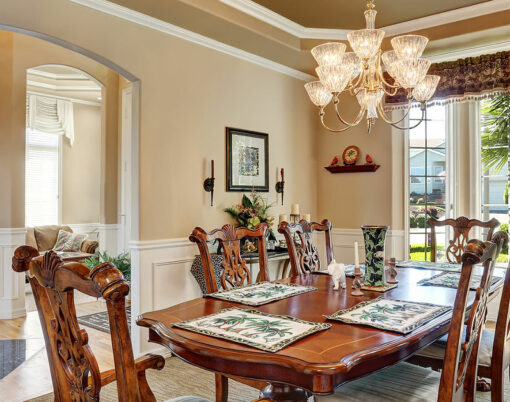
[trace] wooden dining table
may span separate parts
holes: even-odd
[[[347,289],[334,290],[332,281],[329,275],[313,273],[289,278],[278,281],[316,287],[318,291],[313,291],[256,307],[256,309],[266,313],[290,316],[313,322],[328,322],[332,324],[330,329],[306,337],[274,353],[262,351],[248,346],[173,327],[173,323],[208,315],[230,307],[252,307],[208,297],[204,297],[185,302],[166,309],[142,314],[137,321],[138,325],[149,328],[149,341],[166,346],[176,355],[185,361],[198,367],[229,376],[241,377],[246,379],[267,381],[269,385],[261,391],[261,397],[277,400],[305,400],[311,395],[331,395],[338,386],[385,368],[404,360],[444,335],[450,327],[451,312],[445,313],[406,335],[370,327],[327,320],[324,316],[349,308],[363,301],[379,297],[416,302],[423,302],[453,306],[456,293],[456,288],[416,285],[419,280],[432,277],[442,271],[397,267],[399,286],[385,293],[363,291],[365,295],[356,297],[351,295],[352,278],[348,278]],[[470,291],[468,305],[472,304],[476,292]]]

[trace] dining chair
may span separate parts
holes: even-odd
[[[199,248],[206,285],[207,293],[217,292],[220,288],[224,290],[245,285],[252,283],[250,270],[241,254],[241,239],[252,239],[256,241],[259,258],[259,273],[255,280],[260,281],[269,281],[266,242],[268,227],[267,223],[261,223],[252,230],[245,227],[238,227],[228,224],[219,229],[215,229],[208,233],[200,227],[195,227],[189,237],[190,241],[196,243]],[[266,382],[247,380],[234,377],[229,377],[219,374],[215,374],[216,390],[216,402],[226,402],[228,398],[228,377],[235,380],[262,390],[267,384]],[[224,259],[221,264],[223,269],[218,279],[216,275],[209,250],[209,244],[218,242],[224,255]]]
[[[320,223],[302,220],[295,224],[291,224],[287,222],[281,222],[277,231],[283,234],[285,238],[289,254],[291,265],[291,272],[292,276],[309,273],[322,268],[319,253],[317,246],[313,244],[313,236],[314,232],[324,232],[325,237],[326,255],[328,265],[334,260],[331,235],[332,225],[329,220],[325,219]],[[299,245],[296,244],[295,237],[299,239]]]
[[[41,256],[37,250],[29,245],[16,248],[12,261],[12,269],[17,272],[26,272],[33,292],[43,332],[53,385],[55,401],[94,401],[99,400],[102,387],[116,380],[119,401],[156,401],[144,374],[147,369],[161,370],[165,364],[164,358],[158,355],[150,354],[134,359],[126,316],[126,297],[129,292],[129,286],[122,274],[113,264],[108,262],[100,264],[91,270],[80,262],[64,262],[55,252],[50,250]],[[114,363],[115,368],[101,373],[94,355],[88,343],[88,333],[78,325],[74,301],[74,290],[98,298],[105,298],[109,321]],[[180,397],[170,401],[203,401],[207,400],[197,397]]]
[[[366,400],[391,401],[407,401],[430,400],[431,393],[436,393],[438,401],[474,401],[475,395],[480,336],[486,319],[488,297],[497,254],[503,242],[502,236],[498,234],[493,237],[493,242],[484,242],[474,239],[468,242],[462,256],[462,270],[453,308],[448,340],[445,349],[445,357],[440,374],[432,370],[407,363],[400,363],[392,367],[342,386],[332,396],[318,397],[318,401],[362,401]],[[471,277],[474,265],[483,263],[483,272],[480,284],[475,293],[471,309],[467,318],[467,330],[463,331],[466,320],[466,309],[469,298]]]
[[[491,380],[490,386],[485,380],[478,380],[477,386],[480,391],[491,391],[491,401],[496,402],[504,400],[504,377],[506,369],[510,366],[510,267],[509,264],[505,274],[495,331],[483,329],[480,346],[480,353],[478,363],[478,376],[482,378],[486,378]],[[429,367],[435,370],[440,370],[442,366],[445,355],[445,349],[448,337],[447,335],[435,342],[412,357],[407,362],[425,367]],[[508,237],[504,232],[499,232],[493,237],[500,236],[504,239],[504,242],[508,241]]]
[[[482,221],[475,219],[470,219],[464,216],[461,216],[455,219],[446,219],[441,221],[431,217],[427,220],[431,230],[431,261],[435,262],[437,258],[437,250],[436,227],[452,226],[453,230],[453,239],[449,241],[449,244],[446,250],[446,257],[449,262],[456,263],[461,263],[461,259],[464,248],[469,240],[469,233],[473,227],[480,227],[489,229],[487,236],[487,240],[491,240],[494,230],[501,224],[497,219],[493,218],[488,221]]]

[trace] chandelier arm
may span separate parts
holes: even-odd
[[[361,121],[366,110],[366,108],[361,106],[360,105],[360,110],[358,114],[353,123],[346,122],[341,116],[339,111],[338,108],[339,100],[335,98],[334,107],[335,111],[338,119],[344,124],[351,127],[357,126]]]
[[[382,72],[383,71],[379,71],[378,74],[382,82],[387,86],[391,88],[400,88],[400,87],[397,82],[396,84],[396,78],[395,81],[396,85],[391,84],[386,81]]]
[[[335,129],[328,127],[324,121],[324,119],[325,113],[323,109],[321,109],[320,114],[320,120],[323,127],[329,131],[332,132],[336,133],[343,132],[351,128],[351,126],[349,126],[339,129]]]
[[[393,96],[397,94],[398,90],[398,88],[396,88],[395,87],[394,92],[389,92],[383,84],[382,89],[384,90],[385,94],[389,96]]]
[[[360,84],[362,80],[364,74],[364,70],[362,70],[359,74],[356,82],[349,85],[347,89],[351,91],[352,94],[352,90],[358,87]]]
[[[408,115],[411,108],[410,105],[410,101],[408,109],[405,114],[404,117],[397,121],[392,121],[387,117],[382,108],[380,103],[379,102],[378,109],[379,113],[385,122],[400,130],[410,130],[415,128],[420,124],[422,123],[425,117],[425,111],[426,109],[424,104],[421,105],[421,109],[422,113],[421,117],[415,125],[408,127],[401,127],[397,126],[397,124],[403,121],[407,116]]]

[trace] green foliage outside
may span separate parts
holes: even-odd
[[[415,244],[410,246],[410,260],[423,261],[430,261],[431,246],[427,247],[427,257],[425,260],[425,244]],[[506,249],[504,248],[498,257],[497,262],[508,262],[508,246],[506,246]],[[445,249],[444,244],[438,244],[437,249],[438,253],[442,253],[444,256]],[[445,260],[444,257],[439,260]],[[508,231],[508,225],[506,225],[507,229]],[[503,225],[500,226],[503,227]]]
[[[510,120],[510,96],[500,96],[492,98],[487,101],[482,103],[481,117],[482,129],[481,143],[482,147],[482,162],[487,169],[493,169],[496,175],[508,162],[508,148],[509,140],[508,136]]]
[[[89,269],[91,269],[100,264],[106,262],[111,262],[121,272],[126,280],[130,280],[131,270],[131,262],[129,253],[123,253],[117,256],[109,256],[106,251],[102,253],[97,252],[91,257],[87,259],[83,262]]]

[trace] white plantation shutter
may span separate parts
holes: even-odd
[[[26,135],[25,180],[25,226],[31,226],[46,225],[59,223],[59,153],[60,136],[26,128]]]

